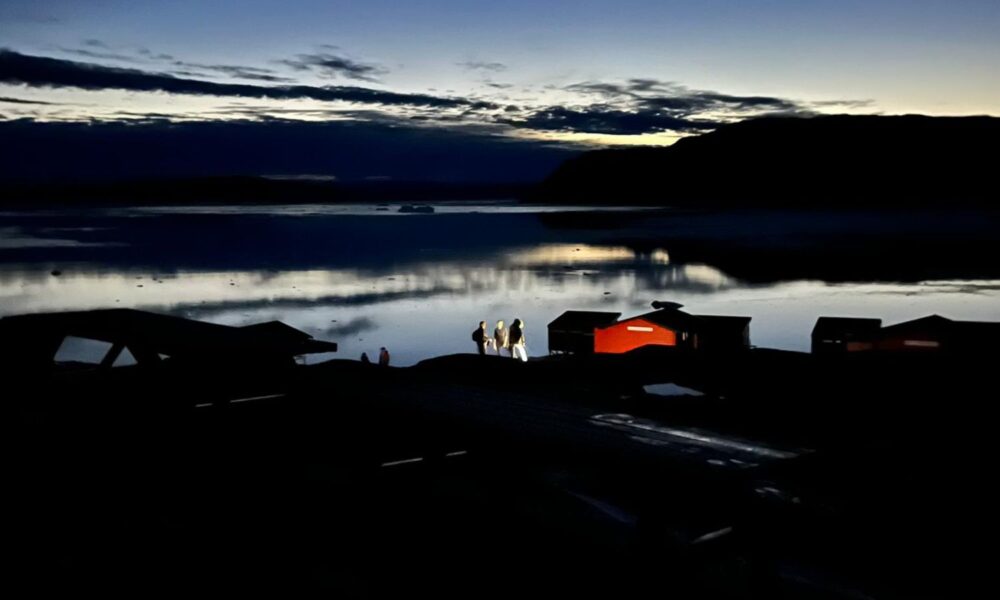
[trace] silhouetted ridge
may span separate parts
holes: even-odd
[[[996,145],[1000,135],[1000,119],[991,117],[859,116],[844,115],[808,118],[779,117],[755,119],[725,126],[705,135],[686,138],[667,148],[635,148],[592,151],[563,163],[541,186],[532,199],[547,202],[618,204],[644,203],[678,206],[915,206],[993,203],[998,195],[993,171],[1000,158]]]

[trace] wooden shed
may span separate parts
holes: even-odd
[[[588,354],[594,352],[594,333],[596,328],[609,325],[617,321],[622,313],[583,311],[571,311],[564,313],[548,324],[548,332],[549,354],[564,353]]]
[[[871,318],[819,317],[813,329],[811,336],[811,345],[812,353],[827,355],[856,352],[860,352],[873,350],[881,328],[881,320]]]

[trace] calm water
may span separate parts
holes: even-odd
[[[340,345],[339,357],[357,359],[363,351],[374,357],[381,345],[390,348],[395,364],[411,364],[430,356],[475,350],[469,336],[479,320],[525,320],[530,354],[547,352],[545,324],[566,309],[609,310],[631,315],[647,311],[652,300],[675,300],[695,313],[751,315],[751,340],[754,345],[807,351],[811,327],[819,315],[874,316],[890,323],[934,313],[961,319],[1000,320],[1000,275],[945,277],[908,281],[889,278],[831,282],[818,277],[772,278],[751,283],[712,264],[673,257],[669,245],[643,244],[640,252],[620,240],[641,234],[652,240],[661,224],[634,221],[625,226],[585,227],[556,225],[542,217],[557,210],[548,206],[528,209],[504,203],[439,205],[434,215],[405,215],[366,206],[167,209],[127,209],[0,214],[0,315],[113,307],[143,308],[233,325],[277,319]],[[670,222],[682,231],[713,229],[702,220],[687,228],[684,216]]]

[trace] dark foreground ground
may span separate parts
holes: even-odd
[[[320,594],[350,597],[615,596],[645,594],[687,598],[870,598],[953,597],[987,569],[975,540],[990,536],[993,510],[984,483],[994,471],[985,403],[993,394],[988,363],[911,357],[877,361],[819,362],[809,355],[755,350],[726,358],[649,353],[616,358],[534,360],[526,365],[494,357],[450,356],[400,370],[344,361],[274,370],[219,363],[206,369],[120,367],[104,373],[66,368],[57,372],[8,372],[7,420],[15,425],[8,484],[7,524],[18,577],[35,592]],[[656,397],[643,393],[641,384],[666,381],[700,389],[706,396]]]

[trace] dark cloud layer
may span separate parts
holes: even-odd
[[[646,110],[666,111],[673,117],[687,117],[698,113],[713,112],[730,113],[734,112],[767,110],[772,111],[791,111],[805,109],[803,105],[794,101],[775,97],[759,96],[737,96],[710,91],[694,90],[669,82],[665,82],[653,79],[631,79],[624,83],[586,82],[569,85],[565,90],[588,94],[598,94],[617,104],[627,104]]]
[[[133,63],[140,62],[135,56],[125,54],[107,49],[103,46],[92,46],[92,48],[99,48],[101,49],[81,48],[72,48],[60,47],[59,51],[65,53],[92,59],[110,60]]]
[[[219,74],[235,78],[276,83],[287,83],[295,80],[275,74],[275,70],[263,68],[235,65],[194,63],[180,60],[172,60],[171,65],[191,70],[173,72],[174,75],[189,74],[195,74],[199,71]]]
[[[508,119],[503,122],[514,126],[538,130],[623,135],[635,135],[661,131],[673,131],[684,132],[714,129],[719,123],[703,120],[693,120],[671,116],[655,110],[633,111],[617,110],[604,107],[577,109],[555,107],[537,111],[523,118]]]
[[[136,52],[140,55],[149,59],[156,60],[172,61],[176,58],[172,55],[164,53],[160,53],[154,52],[146,48],[139,47]]]
[[[799,115],[814,114],[819,106],[782,98],[766,96],[741,96],[701,90],[692,90],[678,84],[649,78],[635,78],[622,82],[584,82],[565,86],[564,90],[587,96],[598,97],[598,101],[587,105],[572,107],[546,107],[525,115],[504,120],[511,125],[540,130],[567,132],[628,135],[671,131],[676,133],[698,132],[713,129],[722,124],[764,115]],[[859,102],[846,101],[825,104],[826,106],[857,107]]]
[[[155,53],[145,48],[135,49],[134,54],[126,54],[99,40],[90,39],[84,41],[85,48],[73,48],[59,47],[61,52],[87,58],[132,63],[165,62],[170,75],[200,77],[219,75],[235,78],[274,83],[288,83],[294,80],[279,75],[272,69],[238,65],[196,63],[180,60],[169,54]]]
[[[447,108],[495,109],[500,107],[491,102],[469,99],[393,92],[353,86],[263,86],[247,84],[218,83],[177,77],[167,74],[112,67],[52,58],[27,55],[5,49],[0,51],[0,82],[38,87],[68,87],[89,90],[117,89],[131,91],[162,92],[178,94],[229,97],[264,98],[277,100],[310,99],[322,101],[341,101],[367,104]]]
[[[42,101],[30,100],[23,99],[10,97],[0,97],[0,103],[5,103],[27,105],[53,105],[56,103]]]
[[[467,61],[458,63],[457,64],[462,67],[469,70],[475,70],[495,72],[505,71],[507,67],[505,64],[497,62],[471,61]]]

